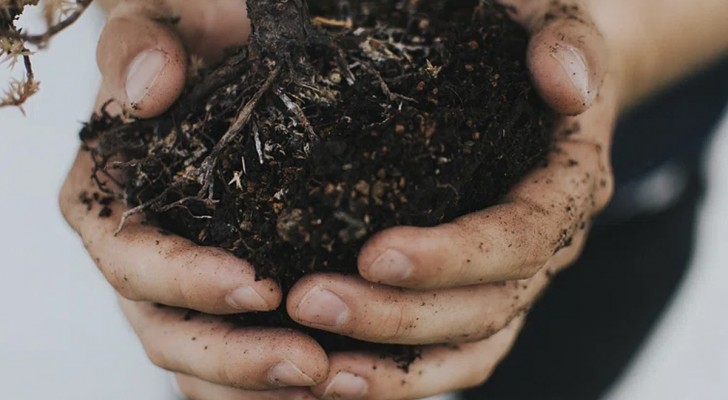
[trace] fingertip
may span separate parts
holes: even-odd
[[[427,228],[403,226],[391,228],[381,232],[370,239],[361,250],[358,261],[359,274],[365,279],[370,282],[410,289],[433,289],[448,285],[451,263],[450,240],[452,232],[450,223],[435,227]]]
[[[233,312],[263,312],[275,310],[280,304],[282,297],[280,290],[276,288],[265,285],[243,285],[229,291],[225,296],[225,302],[232,308]]]
[[[357,262],[359,273],[365,279],[371,282],[392,285],[406,285],[417,269],[417,259],[410,249],[410,245],[422,237],[420,228],[410,227],[394,227],[381,232],[372,237],[363,247],[359,255]]]
[[[603,80],[604,68],[603,44],[599,35],[586,26],[570,21],[550,24],[532,38],[528,51],[528,65],[537,90],[545,102],[558,113],[565,115],[576,115],[584,112],[593,104]]]
[[[283,361],[284,365],[291,363],[303,374],[310,380],[301,386],[313,386],[326,380],[329,370],[329,359],[327,353],[317,342],[301,332],[291,330],[285,333],[292,335],[291,340],[290,347],[286,352],[288,359]]]
[[[536,89],[546,104],[559,114],[566,115],[577,115],[588,109],[593,100],[591,93],[587,69],[580,52],[571,46],[566,46],[558,43],[551,45],[540,44],[533,47],[529,53],[529,66]]]
[[[160,114],[167,110],[176,100],[183,90],[186,79],[186,68],[185,55],[180,46],[171,45],[143,51],[136,56],[127,69],[124,86],[126,98],[126,107],[131,114],[140,118],[149,118]]]

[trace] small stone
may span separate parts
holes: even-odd
[[[365,196],[368,196],[370,192],[370,187],[369,183],[363,180],[359,180],[355,186],[356,191]]]

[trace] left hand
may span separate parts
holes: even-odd
[[[546,167],[536,169],[512,189],[501,204],[433,228],[396,227],[377,234],[363,248],[358,261],[361,278],[327,274],[311,275],[299,281],[289,294],[287,304],[288,313],[301,324],[373,342],[427,345],[422,358],[414,363],[407,375],[378,356],[359,353],[338,353],[330,356],[330,373],[326,381],[313,389],[314,393],[325,398],[358,399],[407,399],[424,397],[473,386],[484,382],[509,349],[521,327],[521,315],[529,309],[553,275],[575,261],[583,247],[591,218],[607,204],[612,192],[613,182],[609,160],[612,131],[617,112],[620,82],[613,74],[605,78],[606,45],[582,7],[576,20],[566,13],[553,13],[551,1],[536,1],[519,10],[518,18],[532,31],[529,63],[541,94],[551,106],[564,113],[586,112],[574,117],[562,117],[555,127],[555,144]],[[565,66],[572,55],[578,55],[578,65]],[[574,70],[581,68],[582,76],[573,83]],[[454,347],[441,343],[464,343]]]

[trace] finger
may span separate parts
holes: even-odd
[[[161,2],[150,3],[135,1],[121,3],[110,12],[108,21],[100,37],[97,49],[97,63],[103,76],[102,91],[110,94],[111,98],[133,115],[143,118],[151,117],[160,114],[170,107],[182,91],[186,80],[187,58],[183,45],[171,24],[166,22],[170,16],[167,9],[155,6]]]
[[[68,222],[81,237],[88,251],[106,278],[121,295],[129,299],[142,300],[217,314],[227,314],[248,311],[265,311],[275,309],[280,303],[282,294],[278,286],[270,280],[256,280],[254,269],[246,262],[220,249],[195,245],[188,240],[161,232],[158,228],[141,223],[138,219],[129,221],[117,236],[113,236],[124,210],[121,204],[115,201],[105,206],[98,205],[86,198],[99,191],[91,178],[92,172],[91,160],[88,153],[80,151],[60,194],[61,211]],[[103,206],[111,215],[106,218],[100,218],[99,213]]]
[[[454,346],[436,346],[423,350],[421,359],[416,360],[406,372],[393,360],[370,354],[358,353],[339,353],[331,356],[330,374],[327,380],[314,388],[313,392],[324,399],[391,400],[423,398],[479,385],[485,382],[512,346],[522,325],[523,318],[519,317],[505,329],[486,340]]]
[[[536,169],[526,177],[507,196],[504,203],[460,218],[452,222],[431,228],[397,227],[378,233],[363,247],[358,262],[359,272],[369,281],[410,288],[442,288],[526,278],[531,276],[573,238],[574,234],[598,211],[605,206],[612,193],[613,184],[606,141],[612,128],[613,105],[601,99],[599,104],[577,118],[564,118],[557,130],[561,133],[545,167]]]
[[[371,342],[416,345],[440,343],[451,343],[478,340],[492,335],[503,328],[514,318],[530,307],[549,281],[550,273],[544,270],[531,279],[500,284],[492,284],[437,291],[404,290],[382,285],[374,285],[357,277],[332,274],[321,274],[303,278],[290,291],[287,302],[289,315],[300,324]]]
[[[590,107],[596,97],[606,72],[607,56],[606,45],[589,14],[588,6],[583,1],[575,0],[564,3],[544,0],[527,2],[514,0],[510,2],[515,7],[514,18],[525,26],[532,34],[528,51],[528,64],[535,84],[543,99],[557,112],[568,115],[580,114]]]
[[[184,48],[208,63],[213,63],[222,59],[226,49],[244,44],[250,33],[250,22],[247,16],[245,3],[238,0],[215,0],[203,2],[192,2],[184,0],[169,0],[152,2],[133,0],[119,3],[111,8],[109,19],[100,39],[97,51],[97,61],[104,77],[103,92],[108,93],[108,97],[100,100],[116,99],[130,114],[143,118],[155,116],[166,110],[177,98],[184,86],[186,76],[187,60]]]
[[[588,229],[585,225],[574,235],[574,239],[552,257],[533,278],[496,284],[486,284],[439,291],[419,291],[404,290],[382,285],[374,285],[359,278],[330,274],[322,274],[305,277],[292,288],[289,294],[287,304],[289,315],[301,324],[372,342],[385,343],[416,344],[448,343],[478,340],[492,335],[503,328],[514,318],[532,306],[553,276],[575,261],[581,253]]]
[[[187,400],[193,400],[316,400],[309,390],[305,389],[291,388],[266,391],[249,391],[215,384],[183,374],[176,374],[175,377],[178,387]]]
[[[150,360],[156,365],[164,369],[196,377],[214,384],[252,390],[263,390],[291,386],[311,386],[324,379],[328,370],[328,361],[325,353],[315,341],[302,333],[288,329],[244,328],[223,322],[218,318],[201,314],[190,315],[189,311],[158,306],[151,304],[120,299],[122,310],[139,337]]]

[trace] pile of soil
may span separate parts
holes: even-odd
[[[311,10],[314,22],[301,58],[280,60],[262,49],[240,48],[216,69],[202,73],[171,110],[156,119],[125,121],[102,113],[88,123],[80,134],[97,163],[96,175],[102,191],[110,169],[123,170],[123,199],[160,227],[204,245],[219,246],[253,263],[259,278],[273,278],[286,290],[303,275],[323,271],[356,274],[356,257],[361,246],[372,234],[395,225],[433,226],[496,203],[516,181],[544,159],[550,143],[553,117],[532,87],[525,63],[527,34],[506,16],[505,9],[490,2],[456,1],[326,1]],[[244,323],[292,325],[284,310],[245,317]],[[329,338],[327,349],[342,348]]]

